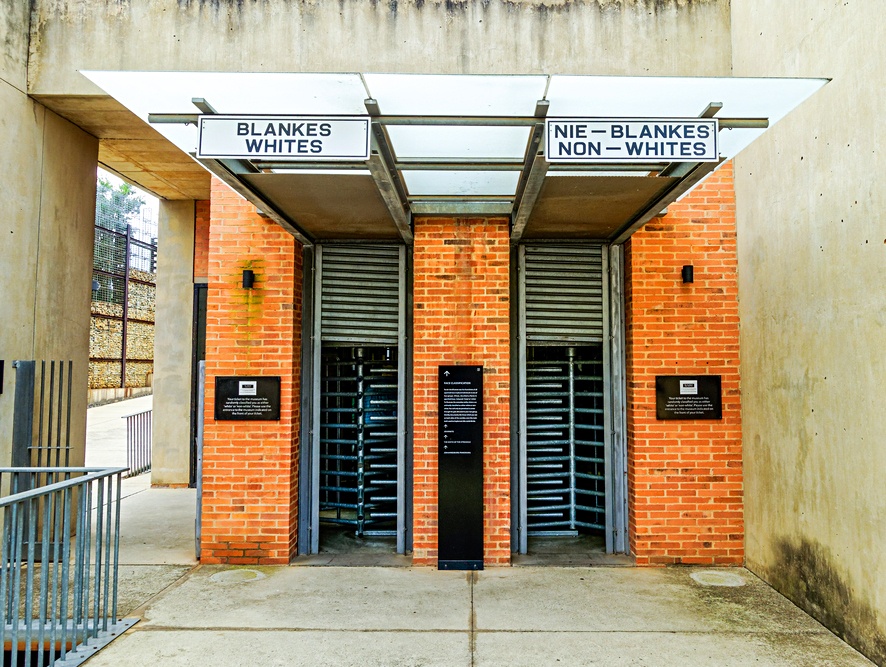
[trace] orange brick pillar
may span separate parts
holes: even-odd
[[[202,563],[263,564],[287,564],[295,553],[297,536],[297,467],[299,420],[300,326],[302,307],[302,247],[277,224],[258,215],[254,207],[216,179],[212,181],[208,259],[208,294],[206,344],[206,392],[204,441],[202,533]],[[214,421],[215,380],[216,376],[281,376],[281,417],[279,421]],[[255,273],[254,289],[242,288],[242,270],[251,268]]]
[[[419,218],[415,220],[413,341],[414,349],[414,565],[435,565],[437,557],[437,399],[437,369],[439,365],[484,365],[484,446],[484,561],[488,566],[510,563],[509,320],[509,224],[507,219],[443,218]]]
[[[628,464],[630,543],[638,564],[691,564],[734,565],[743,564],[743,496],[739,367],[739,321],[738,316],[735,205],[731,164],[726,164],[677,204],[670,205],[667,216],[655,219],[632,237],[626,248],[626,280]],[[722,420],[656,420],[655,375],[722,375]],[[694,283],[682,284],[681,266],[694,265]]]

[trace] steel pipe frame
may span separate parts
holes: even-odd
[[[522,171],[515,194],[507,198],[511,204],[512,245],[519,243],[550,166],[538,150],[548,104],[542,99],[537,106],[538,116],[449,116],[381,115],[376,100],[369,98],[366,104],[372,120],[372,153],[366,162],[337,163],[211,160],[197,160],[295,236],[305,246],[316,242],[298,224],[277,212],[238,177],[242,174],[272,169],[324,169],[369,170],[403,242],[410,246],[413,240],[412,215],[501,215],[507,213],[505,206],[493,207],[478,205],[485,198],[473,196],[440,198],[435,206],[424,203],[429,197],[410,197],[400,174],[404,170],[478,171]],[[531,127],[524,161],[494,159],[484,160],[442,160],[438,158],[420,158],[398,159],[385,129],[389,126]],[[620,243],[709,172],[705,171],[700,178],[688,178],[699,169],[696,163],[672,163],[657,175],[669,177],[668,168],[681,177],[680,181],[616,232],[613,242]],[[662,165],[616,164],[565,168],[559,164],[553,169],[592,173],[596,170],[654,172]],[[718,118],[719,129],[766,129],[769,125],[768,118]],[[179,114],[155,113],[148,116],[148,123],[198,123],[200,114]],[[722,108],[722,103],[713,102],[704,109],[699,117],[712,119]],[[192,103],[205,114],[217,113],[210,103],[202,98],[193,98]]]

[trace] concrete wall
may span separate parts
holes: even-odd
[[[269,0],[261,2],[155,0],[151,2],[84,2],[76,0],[35,0],[28,92],[45,95],[95,94],[100,91],[75,71],[79,69],[232,71],[350,71],[464,73],[684,74],[697,75],[728,74],[730,66],[729,0],[466,0],[462,2],[420,0],[369,2],[362,0]]]
[[[159,240],[156,294],[154,357],[153,442],[151,480],[154,485],[182,485],[189,483],[190,429],[190,402],[192,382],[193,262],[195,206],[193,201],[161,201],[158,234]]]
[[[4,46],[0,62],[0,135],[4,147],[0,155],[0,171],[3,175],[4,213],[0,218],[0,275],[4,279],[0,296],[0,358],[6,360],[5,381],[0,400],[0,464],[9,464],[15,371],[10,367],[13,359],[74,359],[75,365],[71,434],[74,464],[82,464],[85,439],[86,385],[97,147],[97,140],[28,98],[25,94],[28,14],[26,3],[4,3],[0,11],[0,40]]]
[[[878,2],[778,3],[746,0],[732,4],[734,75],[827,76],[834,80],[735,160],[738,209],[743,422],[748,566],[878,663],[886,665],[886,413],[883,398],[886,381],[886,222],[886,185],[883,178],[884,127],[880,115],[886,103],[886,55]]]

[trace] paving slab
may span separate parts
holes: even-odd
[[[503,568],[480,573],[474,591],[474,603],[478,630],[702,632],[737,630],[750,632],[793,631],[825,632],[820,625],[746,570],[732,567],[726,573],[742,582],[739,586],[701,585],[690,576],[696,569],[688,568]]]
[[[153,396],[149,395],[87,409],[87,417],[85,459],[86,465],[103,467],[126,466],[126,421],[123,417],[152,409]]]
[[[461,632],[367,632],[313,631],[237,631],[231,630],[161,631],[139,630],[134,629],[89,660],[88,667],[119,667],[123,665],[161,665],[165,667],[192,667],[198,665],[217,665],[225,667],[287,667],[300,666],[323,667],[469,667],[471,663],[469,634]]]
[[[118,615],[122,617],[131,616],[140,607],[146,604],[155,596],[179,580],[191,570],[191,566],[173,565],[120,565],[118,569]]]
[[[144,481],[136,482],[148,476],[140,476],[123,482],[123,497],[121,504],[120,562],[130,564],[181,564],[196,565],[195,544],[196,489],[149,488]]]
[[[175,628],[214,628],[315,629],[360,631],[425,630],[447,630],[468,631],[471,626],[471,573],[405,568],[251,567],[203,566],[193,571],[182,584],[168,591],[145,611],[145,625]]]
[[[543,665],[620,667],[873,667],[871,663],[847,645],[829,633],[727,633],[593,632],[527,632],[515,633],[492,632],[478,634],[475,641],[474,666],[487,667],[506,664],[510,667],[536,667]]]

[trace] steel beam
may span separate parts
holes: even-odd
[[[308,246],[314,245],[312,238],[294,222],[278,213],[267,201],[263,199],[250,187],[235,174],[230,171],[227,165],[218,160],[204,159],[197,159],[196,155],[192,153],[192,157],[236,192],[263,212],[265,216],[273,220],[296,238],[302,244]]]
[[[411,226],[411,220],[405,188],[397,171],[393,168],[394,160],[393,152],[384,129],[374,121],[371,126],[373,152],[366,164],[370,171],[381,196],[393,220],[404,243],[410,246],[413,242],[413,234]]]
[[[513,246],[519,243],[541,190],[549,165],[543,154],[543,143],[544,123],[538,123],[531,134],[524,161],[524,165],[517,191],[517,196],[511,214],[512,220],[510,241]]]
[[[722,159],[718,162],[711,162],[697,163],[696,167],[671,187],[666,190],[664,194],[656,198],[649,203],[616,233],[612,241],[613,244],[620,244],[625,242],[632,234],[665,209],[679,197],[693,187],[726,160]]]
[[[411,207],[413,215],[440,216],[506,216],[510,215],[513,205],[512,201],[454,200],[442,200],[440,201],[420,201],[412,202]]]
[[[493,126],[533,127],[538,123],[539,119],[533,116],[518,117],[518,116],[383,116],[373,117],[373,123],[378,123],[384,126]],[[721,129],[766,129],[769,125],[769,118],[719,118],[719,124]],[[197,124],[200,114],[172,113],[149,113],[148,122],[154,124]]]

